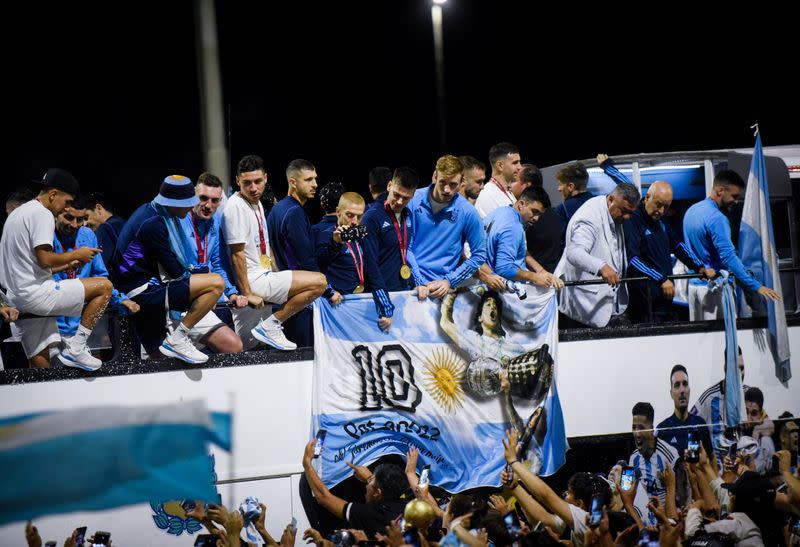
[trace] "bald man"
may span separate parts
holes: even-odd
[[[629,264],[628,276],[633,277],[646,276],[648,281],[629,284],[630,298],[628,309],[629,317],[635,322],[646,322],[650,320],[648,316],[647,292],[651,294],[653,321],[657,323],[675,321],[675,316],[671,305],[675,290],[673,282],[667,278],[672,272],[671,251],[687,266],[709,278],[715,275],[714,270],[705,267],[691,252],[674,229],[663,219],[672,203],[673,194],[671,185],[664,181],[655,181],[650,187],[637,209],[623,225]]]

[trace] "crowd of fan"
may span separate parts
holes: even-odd
[[[505,465],[500,475],[501,488],[483,488],[452,495],[432,485],[437,482],[437,467],[420,468],[417,449],[411,446],[402,465],[396,456],[386,456],[366,467],[348,462],[354,477],[330,491],[315,470],[317,439],[305,445],[300,495],[311,526],[301,537],[318,547],[381,546],[443,547],[448,546],[488,547],[579,546],[689,545],[707,547],[724,545],[782,547],[800,545],[800,471],[798,467],[798,423],[787,413],[772,421],[763,409],[763,395],[758,388],[745,386],[746,415],[738,429],[725,429],[725,379],[702,392],[691,408],[688,370],[677,364],[669,375],[669,391],[675,411],[655,426],[653,406],[643,401],[632,408],[633,453],[602,474],[591,461],[586,464],[595,472],[577,472],[569,478],[562,496],[552,488],[553,478],[540,479],[526,459],[529,429],[537,429],[538,413],[526,423],[512,423],[502,442]],[[217,546],[250,545],[256,540],[271,546],[294,547],[297,533],[294,522],[286,526],[277,542],[265,528],[266,505],[248,497],[237,511],[199,501],[181,503],[187,515],[205,526],[208,533],[196,544]],[[30,522],[25,530],[29,547],[41,547],[43,541]],[[64,546],[80,545],[81,530],[76,530]],[[744,361],[740,352],[739,369],[744,379]]]
[[[390,330],[394,311],[392,291],[415,290],[420,298],[440,298],[457,287],[482,280],[492,291],[504,291],[518,282],[558,289],[562,326],[595,327],[648,320],[669,321],[675,319],[672,254],[704,279],[693,279],[688,288],[689,316],[693,319],[721,318],[721,297],[707,283],[724,268],[746,292],[777,300],[778,294],[757,282],[735,254],[726,212],[741,196],[745,182],[733,171],[718,172],[710,196],[687,210],[680,235],[664,219],[672,201],[672,186],[662,180],[651,185],[644,197],[606,155],[597,156],[600,165],[618,184],[609,195],[593,196],[587,189],[588,171],[579,161],[564,167],[556,175],[564,203],[552,208],[537,166],[522,163],[517,146],[501,142],[489,150],[490,170],[474,157],[445,155],[437,161],[431,183],[422,185],[413,168],[373,168],[368,181],[372,202],[334,182],[326,185],[318,192],[324,218],[312,227],[306,207],[317,194],[317,170],[308,160],[293,160],[287,167],[288,196],[278,201],[272,193],[262,159],[252,155],[240,159],[235,178],[239,191],[227,198],[217,175],[202,173],[194,185],[187,176],[167,176],[152,202],[141,205],[127,221],[114,214],[112,205],[101,194],[80,195],[77,179],[62,169],[49,169],[34,193],[25,188],[7,197],[7,217],[0,244],[0,313],[20,342],[31,367],[46,367],[52,362],[91,371],[102,366],[86,343],[108,306],[131,316],[144,358],[156,352],[195,364],[205,362],[211,352],[234,353],[264,344],[282,350],[313,346],[310,303],[322,296],[336,307],[347,293],[372,292],[377,329]],[[564,287],[564,281],[584,281],[602,278],[600,283]],[[621,284],[620,278],[643,275],[648,280]]]

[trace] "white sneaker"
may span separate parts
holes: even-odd
[[[190,338],[179,329],[177,329],[169,335],[159,347],[159,351],[166,356],[176,358],[191,364],[200,364],[205,363],[209,356],[197,350]]]
[[[58,356],[59,360],[66,366],[81,369],[87,371],[97,371],[102,365],[102,361],[92,356],[85,344],[76,349],[73,344],[67,343],[64,350]]]
[[[276,348],[280,350],[293,350],[297,349],[297,345],[286,338],[283,332],[283,325],[275,321],[268,318],[259,322],[257,326],[251,330],[252,335],[258,340],[268,345]]]

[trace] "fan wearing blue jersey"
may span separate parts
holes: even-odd
[[[670,475],[678,458],[678,452],[665,441],[656,438],[653,426],[654,420],[654,410],[651,404],[646,402],[639,402],[632,408],[632,430],[636,449],[630,457],[629,465],[635,469],[639,477],[638,488],[634,504],[646,525],[653,525],[657,523],[655,516],[647,507],[650,497],[657,497],[662,507],[666,507],[669,514],[670,506],[674,507],[674,480],[669,484],[664,480],[666,475]],[[667,490],[671,485],[672,491]]]

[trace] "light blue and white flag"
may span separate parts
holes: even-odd
[[[557,339],[557,306],[554,292],[527,285],[527,298],[521,301],[515,294],[489,292],[482,283],[437,300],[419,301],[413,292],[391,293],[396,309],[389,333],[379,330],[375,308],[369,295],[350,295],[335,309],[322,299],[315,302],[314,428],[327,430],[318,471],[329,488],[353,473],[345,462],[366,465],[387,454],[406,454],[411,446],[419,450],[420,465],[431,464],[431,482],[453,493],[478,486],[498,486],[504,462],[502,442],[505,430],[515,425],[520,432],[519,459],[526,461],[539,475],[551,475],[564,463],[567,446],[563,418],[556,388]]]
[[[207,443],[212,442],[230,451],[231,414],[210,414],[201,400],[173,405],[130,407],[94,407],[13,417],[0,420],[0,467],[7,472],[0,494],[0,524],[67,512],[101,510],[152,500],[191,499],[212,501],[217,499]]]
[[[782,296],[778,264],[778,257],[775,246],[766,170],[760,134],[757,133],[750,171],[747,184],[739,236],[739,255],[744,265],[762,285],[774,290]],[[787,382],[791,377],[789,340],[783,301],[765,300],[768,329],[768,342],[775,364],[776,375],[780,381]]]

